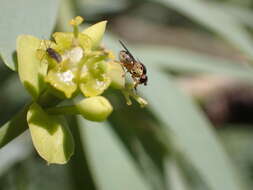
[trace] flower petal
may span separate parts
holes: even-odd
[[[92,48],[94,49],[98,47],[103,37],[105,30],[107,22],[108,21],[102,21],[100,22],[99,22],[89,27],[83,31],[82,32],[82,33],[87,35],[91,38],[93,42],[92,44]]]

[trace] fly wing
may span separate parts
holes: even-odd
[[[122,46],[126,51],[129,56],[134,60],[132,61],[137,61],[135,59],[128,49],[120,39],[119,41]]]

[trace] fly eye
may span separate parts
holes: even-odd
[[[143,75],[140,79],[141,84],[142,83],[146,83],[144,84],[146,85],[148,78],[146,75]]]

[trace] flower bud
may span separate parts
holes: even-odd
[[[97,96],[93,97],[87,98],[77,104],[76,107],[81,115],[86,119],[88,120],[95,121],[102,121],[106,119],[111,113],[113,109],[113,108],[109,101],[105,98],[101,96]]]

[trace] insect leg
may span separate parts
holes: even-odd
[[[132,77],[134,81],[134,88],[137,92],[137,87],[140,83],[140,80],[135,77],[132,75]]]
[[[38,48],[37,51],[43,51],[42,45],[43,41],[45,46],[46,46],[45,40],[42,40],[40,44],[39,50]],[[46,55],[46,51],[40,58],[40,64],[45,57]]]
[[[125,77],[126,73],[126,71],[123,63],[119,62],[124,72],[122,75],[122,77]]]

